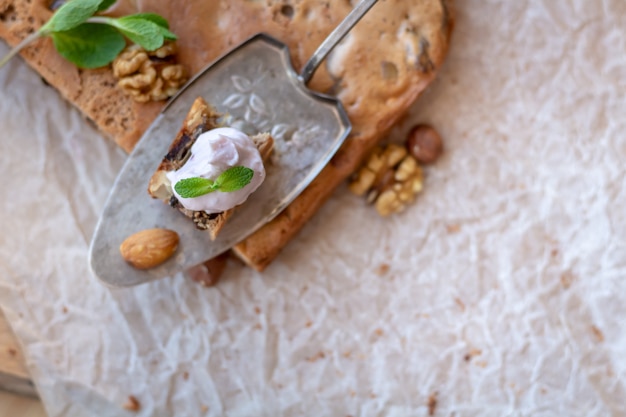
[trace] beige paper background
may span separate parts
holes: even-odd
[[[416,204],[401,215],[383,220],[343,187],[263,275],[233,264],[218,287],[205,290],[181,276],[130,289],[110,290],[91,277],[86,258],[91,233],[124,154],[106,141],[18,59],[0,71],[1,176],[4,191],[0,211],[0,303],[22,344],[46,409],[51,416],[262,416],[427,416],[429,395],[438,392],[437,416],[626,416],[626,340],[623,297],[626,293],[626,137],[626,1],[527,1],[459,0],[456,31],[449,57],[439,77],[390,139],[399,141],[414,122],[431,122],[446,139],[447,155],[428,171],[427,188]],[[138,414],[121,409],[130,394],[142,403]]]

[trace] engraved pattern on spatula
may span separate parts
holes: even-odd
[[[266,75],[270,73],[264,66],[262,62],[258,62],[251,67],[257,67],[255,74],[263,74],[253,79],[239,74],[230,77],[234,92],[227,97],[223,103],[224,107],[233,114],[232,126],[240,125],[248,127],[255,131],[269,131],[275,140],[275,149],[271,158],[275,162],[279,155],[289,152],[301,154],[303,158],[295,158],[301,161],[308,161],[305,155],[308,151],[306,146],[307,142],[313,147],[315,138],[329,133],[320,128],[318,124],[310,122],[299,126],[291,124],[288,120],[280,120],[280,116],[271,110],[276,107],[271,101],[280,101],[280,97],[262,97],[254,91],[264,90],[260,87],[266,80]],[[236,115],[244,114],[241,120]]]

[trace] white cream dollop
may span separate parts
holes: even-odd
[[[189,210],[211,213],[218,213],[232,208],[246,201],[249,195],[257,189],[265,179],[265,171],[262,158],[255,144],[245,133],[233,128],[218,128],[206,132],[200,135],[190,149],[190,156],[183,166],[175,171],[170,171],[166,175],[171,183],[173,193],[182,205]],[[225,192],[217,191],[194,198],[183,198],[174,189],[176,183],[184,179],[195,177],[200,177],[214,180],[225,171],[233,166],[244,166],[253,170],[254,174],[250,183],[241,189],[233,192]]]

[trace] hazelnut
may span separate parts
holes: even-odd
[[[229,257],[228,252],[226,252],[201,264],[191,268],[188,272],[188,274],[192,280],[203,286],[208,287],[215,286],[218,282],[226,266],[228,257]]]
[[[441,137],[435,129],[427,125],[416,125],[410,132],[407,138],[406,145],[408,152],[419,162],[425,164],[430,164],[435,162],[439,157],[443,151],[443,145]]]

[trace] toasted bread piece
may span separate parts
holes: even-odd
[[[166,172],[176,170],[183,166],[194,143],[201,134],[214,128],[223,127],[222,123],[223,115],[210,105],[202,98],[198,97],[194,102],[184,121],[180,130],[170,146],[168,152],[151,178],[148,187],[149,194],[154,198],[160,199],[179,211],[192,220],[198,229],[207,230],[214,241],[227,220],[234,212],[236,208],[217,213],[209,214],[203,211],[195,211],[184,208],[173,193],[170,182],[166,176]],[[265,162],[272,151],[274,142],[272,137],[267,133],[261,133],[251,137],[251,138],[259,150],[262,158]]]

